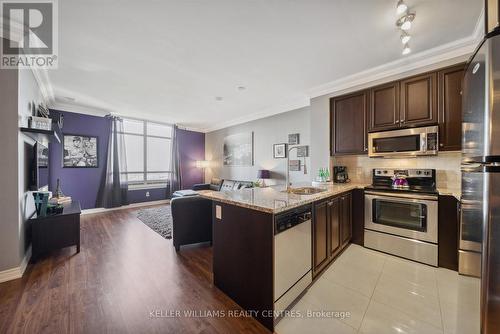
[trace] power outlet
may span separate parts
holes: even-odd
[[[150,197],[150,193],[148,190],[146,193],[146,197]]]

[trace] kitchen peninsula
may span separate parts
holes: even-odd
[[[305,291],[312,281],[351,241],[357,239],[363,228],[362,203],[364,184],[345,183],[347,184],[325,186],[317,193],[305,195],[286,192],[284,187],[253,188],[236,191],[199,191],[200,195],[213,201],[213,262],[214,284],[246,310],[253,311],[255,318],[272,331],[279,318],[280,312],[288,308],[293,301]]]

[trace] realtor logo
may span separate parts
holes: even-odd
[[[31,67],[50,68],[52,69],[57,68],[57,0],[34,0],[28,1],[4,0],[0,1],[2,18],[1,68],[26,68]]]

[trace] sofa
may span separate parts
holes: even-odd
[[[247,181],[224,180],[212,179],[210,183],[204,184],[197,184],[192,187],[191,192],[186,190],[174,193],[170,203],[171,207],[173,227],[173,244],[176,251],[180,251],[180,246],[185,245],[204,242],[212,242],[212,201],[197,195],[194,191],[202,190],[225,191],[229,191],[252,187],[254,183]]]
[[[181,245],[185,245],[204,242],[212,242],[212,201],[200,196],[184,196],[171,199],[171,206],[173,230],[173,244],[176,251],[179,251]]]
[[[216,179],[212,179],[210,183],[202,184],[195,184],[191,189],[196,191],[201,190],[225,191],[236,190],[247,188],[253,188],[253,182],[249,181],[224,180]]]

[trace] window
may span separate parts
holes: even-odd
[[[123,131],[125,143],[127,166],[127,173],[129,184],[136,185],[167,184],[171,170],[171,164],[172,140],[171,140],[173,128],[169,125],[134,119],[123,119]]]

